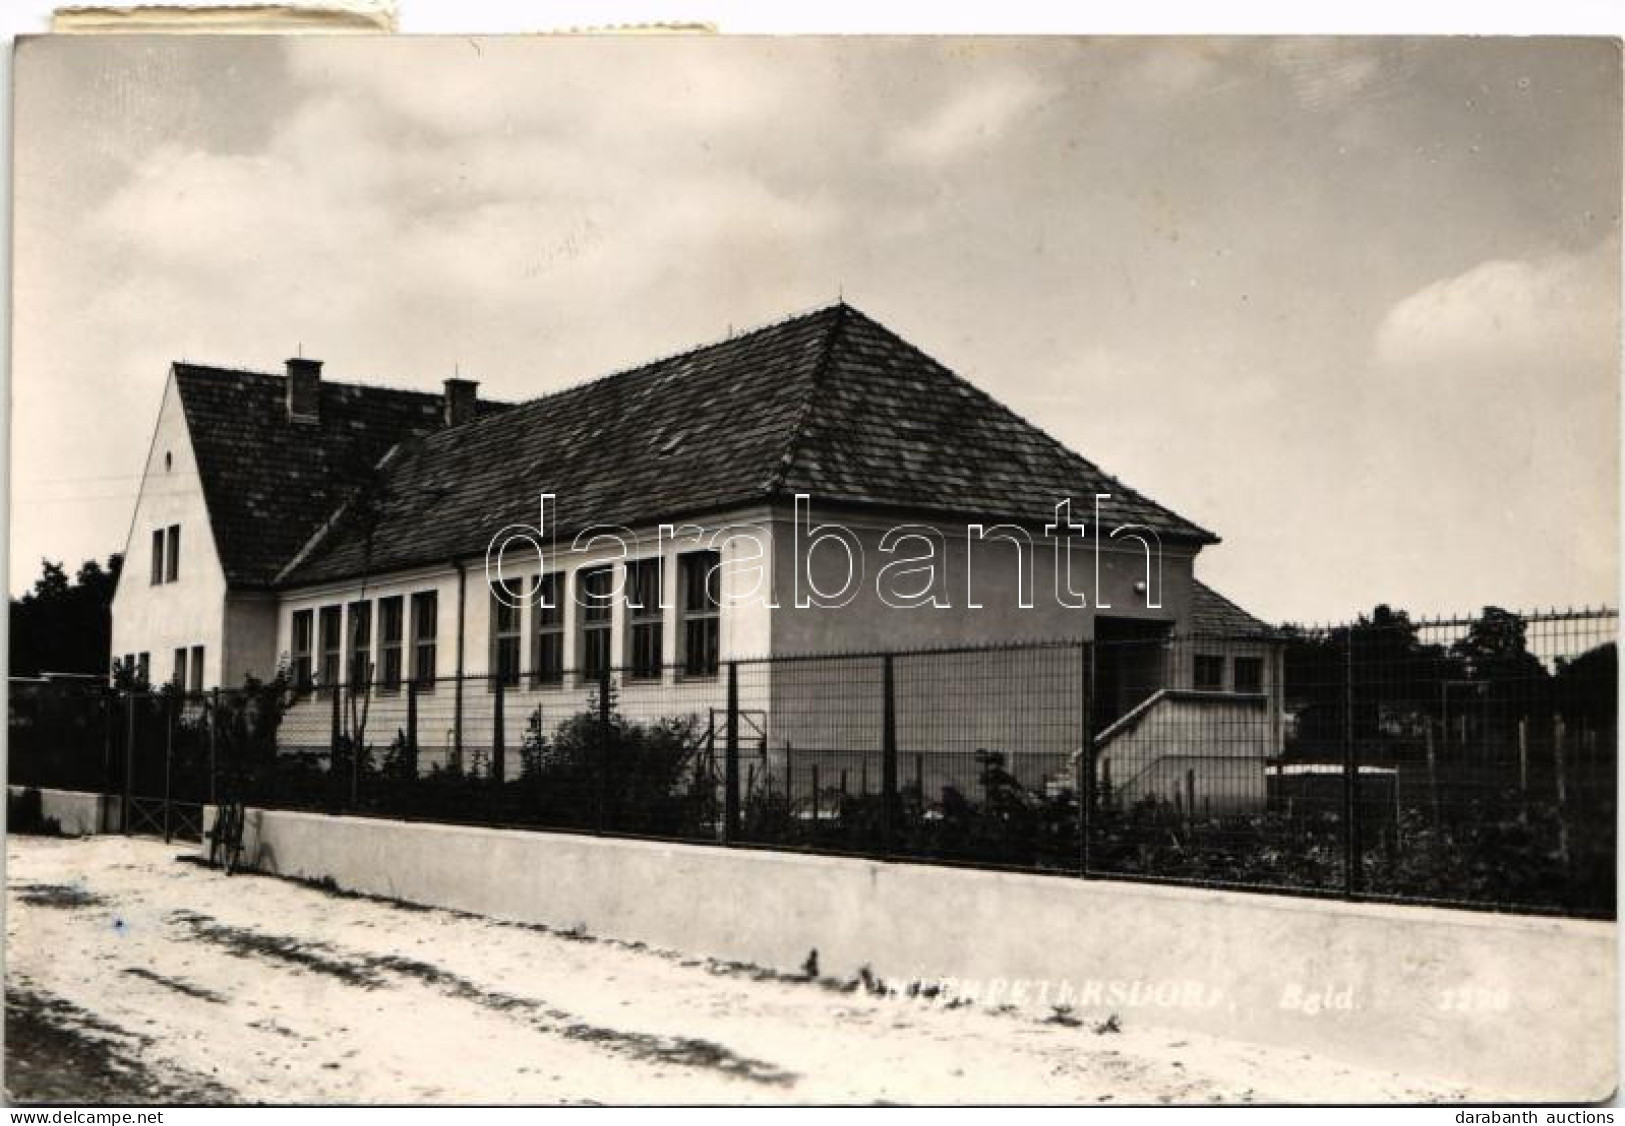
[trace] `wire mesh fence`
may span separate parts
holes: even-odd
[[[1087,641],[724,662],[712,676],[647,665],[590,675],[478,677],[294,688],[283,682],[200,694],[12,686],[11,782],[122,793],[133,831],[189,831],[186,805],[233,798],[264,807],[636,836],[1191,884],[1599,916],[1613,915],[1617,765],[1616,614],[1609,610],[1417,620],[1383,610],[1344,625],[1177,638],[1144,623]]]

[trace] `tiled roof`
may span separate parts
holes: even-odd
[[[1211,588],[1192,578],[1192,613],[1189,629],[1192,635],[1214,637],[1277,637],[1279,632],[1276,628],[1250,614]]]
[[[1056,501],[1070,496],[1079,515],[1091,513],[1094,493],[1113,495],[1102,511],[1107,524],[1144,523],[1165,536],[1213,543],[1214,535],[1129,489],[857,310],[840,304],[534,400],[454,430],[433,432],[391,461],[370,538],[355,520],[338,520],[284,578],[289,584],[328,580],[478,555],[505,524],[535,524],[540,494],[556,495],[555,528],[562,538],[592,524],[637,526],[808,492],[815,504],[844,504],[976,519],[1051,520]]]
[[[213,533],[229,585],[236,587],[266,587],[323,523],[350,495],[389,449],[401,441],[436,430],[441,424],[441,395],[322,381],[318,422],[289,421],[285,404],[285,376],[176,363],[173,371],[198,465]],[[492,403],[481,408],[490,413],[505,406]]]

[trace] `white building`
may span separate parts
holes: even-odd
[[[371,682],[386,696],[415,681],[426,694],[436,678],[493,676],[509,694],[571,707],[606,664],[618,670],[623,702],[647,688],[699,697],[732,659],[972,645],[1049,638],[1155,638],[1192,632],[1214,597],[1193,578],[1196,555],[1218,537],[1125,486],[852,307],[840,304],[513,406],[476,401],[474,382],[449,379],[441,396],[331,382],[314,359],[289,359],[284,376],[174,364],[137,501],[113,615],[113,654],[161,681],[230,686],[286,668],[302,683]],[[1161,688],[1183,686],[1196,671],[1162,659],[1144,667],[1102,668],[1102,725]],[[515,540],[504,557],[504,579],[525,604],[510,608],[487,587],[487,549],[503,528],[539,524],[542,495],[552,498],[540,553]],[[1063,578],[1087,605],[1058,589],[1061,501],[1087,529]],[[1220,676],[1278,700],[1278,661]],[[771,712],[766,679],[740,688],[752,706]],[[885,565],[930,549],[934,571]],[[807,523],[844,527],[810,546]],[[576,542],[583,530],[610,527],[620,534]],[[796,496],[809,505],[798,540]],[[510,718],[532,706],[515,698]]]

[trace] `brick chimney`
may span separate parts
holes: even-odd
[[[286,360],[286,402],[289,421],[319,421],[320,384],[322,361],[299,357]]]
[[[461,378],[449,378],[444,381],[443,414],[443,425],[447,427],[457,426],[473,419],[475,412],[478,382]]]

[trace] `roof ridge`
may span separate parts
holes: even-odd
[[[846,324],[848,308],[843,298],[834,306],[835,314],[822,351],[809,381],[805,397],[788,434],[784,449],[776,467],[766,483],[767,495],[772,496],[782,490],[801,444],[817,400],[817,394],[830,368],[837,341]]]
[[[328,379],[324,377],[321,381],[322,387],[339,387],[440,399],[443,393],[430,390],[399,387],[359,380],[343,379]],[[286,381],[286,374],[247,368],[241,368],[184,360],[172,361],[172,367],[189,369],[201,373],[210,372],[233,376],[253,376],[266,379]],[[482,402],[512,405],[505,401],[487,399]]]
[[[848,306],[839,302],[797,312],[756,326],[744,331],[689,347],[549,390],[539,395],[510,404],[511,410],[470,420],[455,429],[465,437],[470,430],[493,422],[498,418],[521,419],[526,411],[587,389],[643,373],[651,369],[732,344],[738,343],[770,331],[813,319]]]

